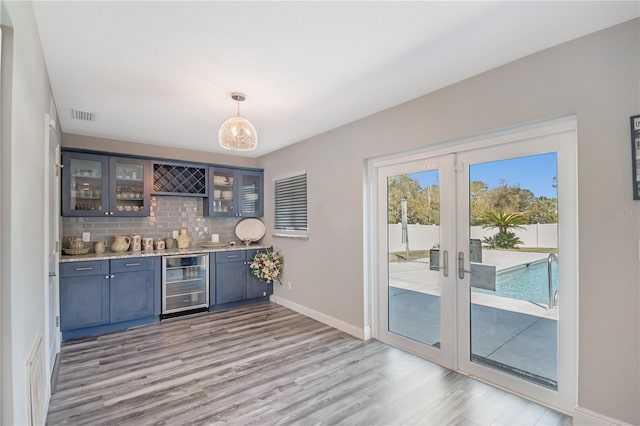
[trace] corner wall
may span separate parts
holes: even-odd
[[[257,166],[265,168],[265,221],[268,236],[273,235],[273,178],[287,173],[307,169],[308,175],[309,241],[268,238],[268,242],[285,255],[284,281],[291,281],[292,288],[275,286],[276,296],[364,330],[363,236],[363,166],[367,159],[412,150],[522,124],[576,114],[578,123],[579,246],[579,326],[578,405],[586,410],[632,424],[640,424],[640,333],[640,276],[638,242],[640,235],[640,203],[632,201],[629,117],[640,113],[640,18],[534,54],[406,103],[259,158]],[[612,211],[630,211],[634,214],[618,216],[605,213]]]
[[[44,226],[44,215],[48,207],[44,202],[43,165],[45,160],[44,141],[46,130],[44,116],[48,112],[52,94],[31,3],[27,2],[3,2],[3,10],[11,24],[13,44],[9,111],[5,111],[5,103],[3,98],[3,114],[9,115],[9,123],[3,122],[2,155],[1,162],[2,174],[2,188],[0,201],[2,205],[2,278],[0,282],[2,294],[1,304],[2,318],[2,411],[0,415],[0,424],[29,425],[27,372],[26,363],[33,346],[44,333],[44,285],[47,274],[44,268],[42,237],[45,233]],[[4,133],[6,123],[10,128],[9,134]],[[7,94],[3,86],[3,97]],[[7,171],[12,172],[7,179]]]

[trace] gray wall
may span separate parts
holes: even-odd
[[[529,56],[393,108],[259,158],[259,166],[265,168],[265,220],[268,235],[273,234],[272,178],[305,168],[308,172],[309,241],[271,238],[270,243],[285,255],[284,281],[291,281],[292,289],[276,286],[276,295],[360,328],[364,327],[363,262],[363,167],[368,158],[414,149],[525,123],[576,114],[578,126],[579,243],[579,329],[578,400],[581,407],[634,424],[640,423],[640,339],[638,242],[640,234],[638,202],[632,201],[631,184],[629,116],[640,113],[640,20],[637,19]],[[632,211],[634,215],[614,216],[605,211]]]
[[[43,243],[44,227],[44,215],[48,208],[44,199],[44,162],[47,155],[44,151],[45,125],[45,113],[49,112],[50,101],[52,94],[38,34],[30,2],[3,2],[2,22],[13,28],[13,58],[11,62],[2,62],[3,74],[9,66],[12,74],[10,95],[3,84],[2,100],[3,104],[3,132],[1,157],[2,181],[1,197],[2,209],[1,240],[2,248],[1,303],[2,379],[1,383],[2,399],[0,424],[29,424],[27,400],[26,362],[30,351],[39,336],[44,336],[45,319],[44,315],[45,263]]]
[[[62,136],[62,147],[85,149],[89,150],[110,152],[133,155],[197,162],[203,163],[227,165],[243,167],[256,167],[257,159],[223,154],[170,147],[119,140],[64,133]],[[217,146],[217,135],[212,135],[211,141],[212,145]],[[180,141],[176,141],[176,145],[180,145]]]

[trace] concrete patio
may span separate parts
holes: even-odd
[[[547,309],[531,302],[472,292],[471,296],[472,360],[511,372],[552,388],[557,382],[557,309]],[[440,346],[440,303],[439,272],[429,270],[428,258],[415,261],[389,263],[389,329],[393,332],[433,346]],[[545,259],[547,255],[542,253],[510,252],[486,250],[483,254],[483,263],[495,264],[498,272],[521,265]]]

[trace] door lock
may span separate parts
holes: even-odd
[[[464,273],[469,273],[470,275],[471,271],[469,270],[465,270],[464,267],[464,252],[460,251],[458,254],[458,275],[459,279],[464,279]]]

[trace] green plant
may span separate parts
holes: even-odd
[[[493,212],[485,212],[482,216],[482,223],[484,224],[483,228],[489,228],[498,227],[498,233],[503,234],[510,229],[524,229],[522,225],[527,224],[527,220],[521,213]]]
[[[506,231],[502,233],[498,233],[491,237],[484,237],[483,242],[488,248],[493,249],[499,248],[500,249],[509,249],[513,248],[517,245],[522,243],[521,239],[514,233],[510,231]]]

